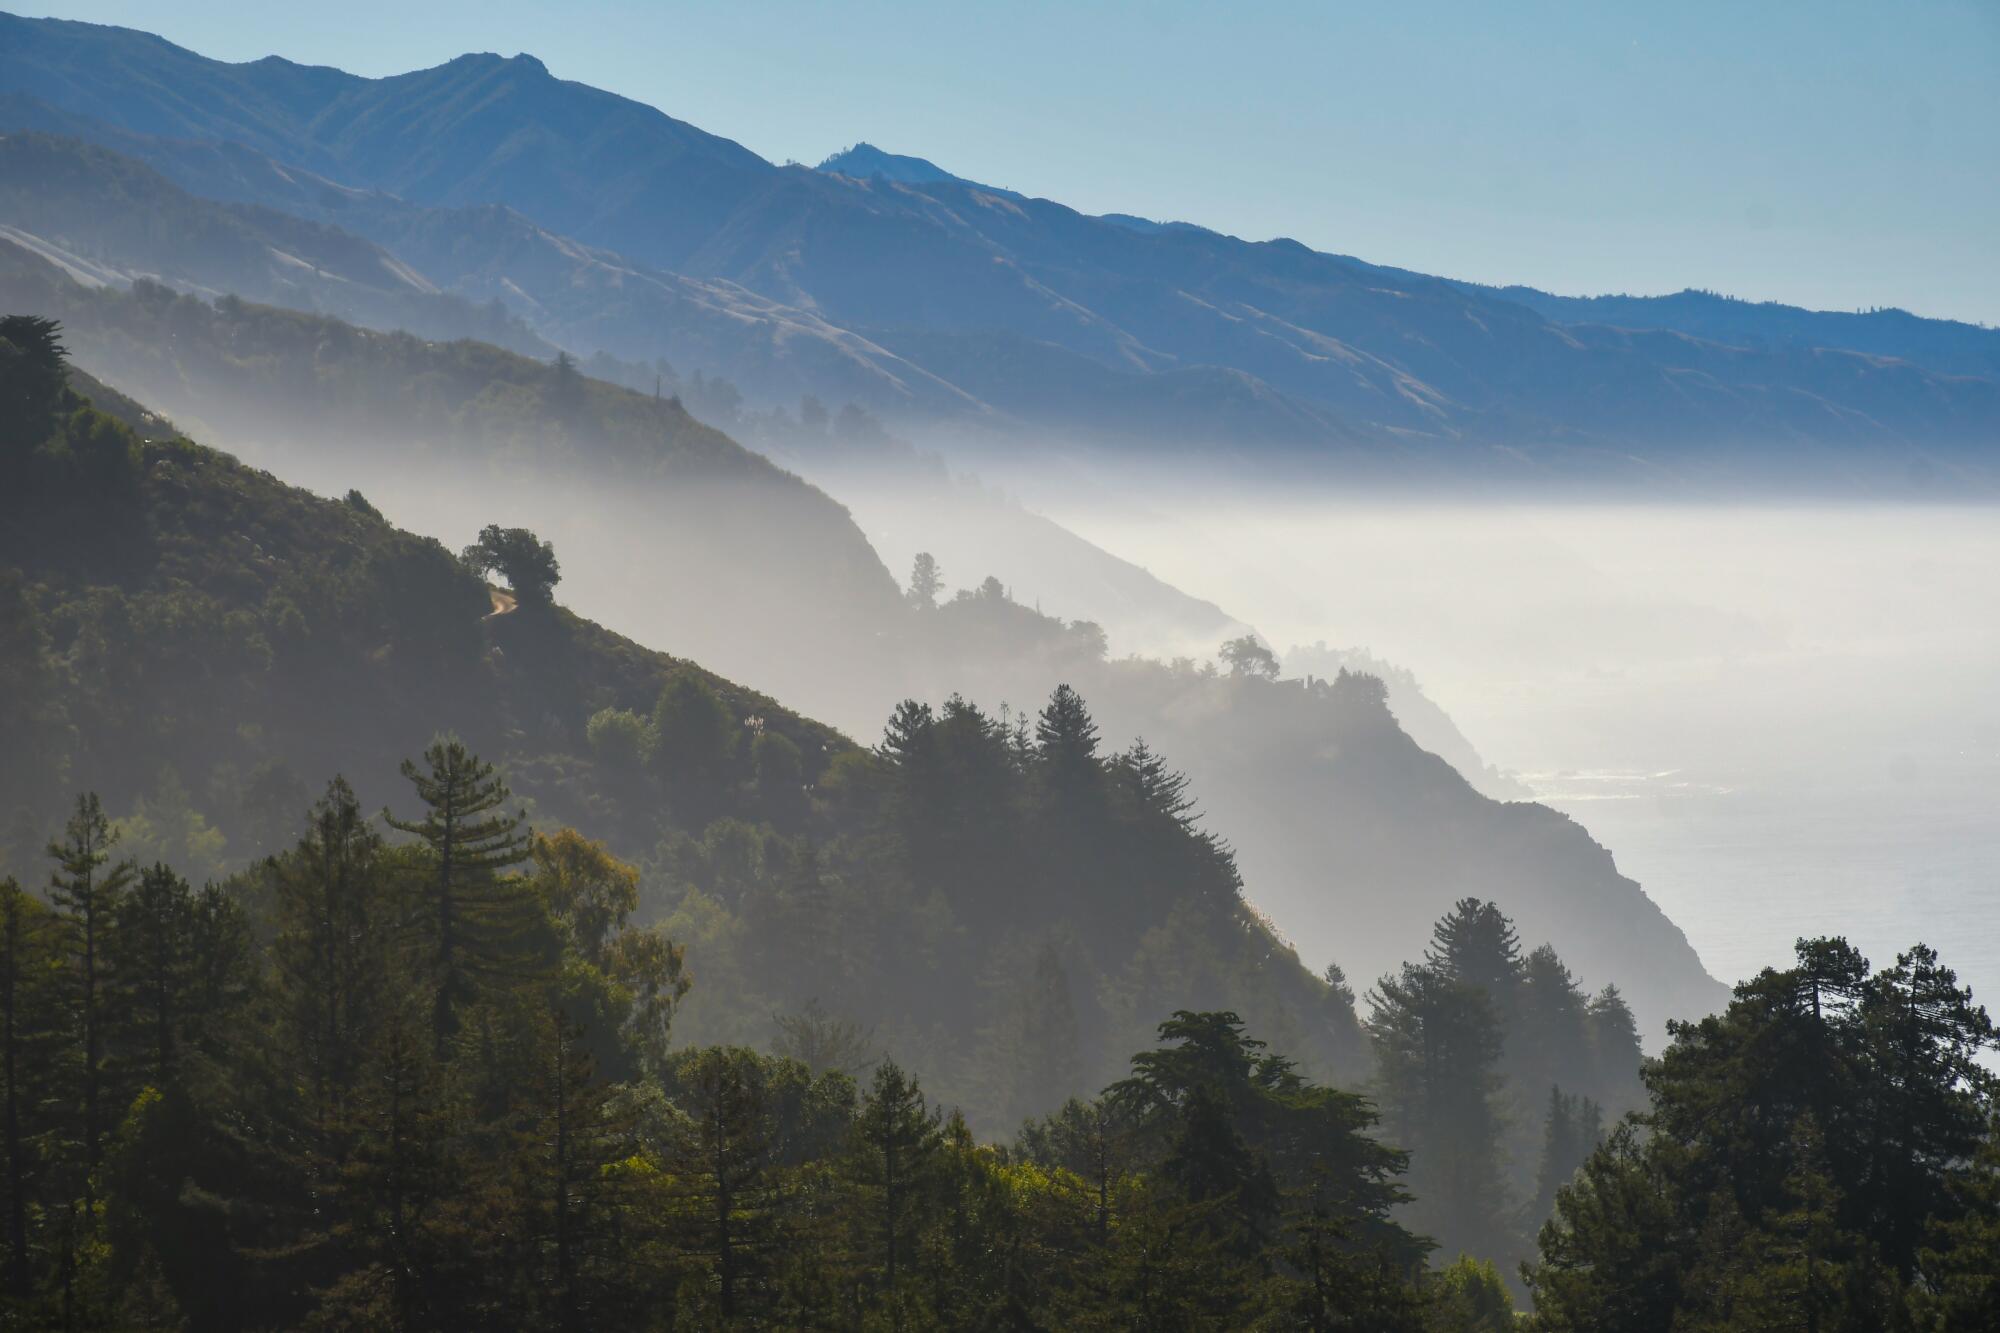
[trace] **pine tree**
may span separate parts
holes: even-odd
[[[1594,1067],[1596,1096],[1616,1116],[1640,1104],[1644,1099],[1639,1075],[1644,1056],[1635,1016],[1615,985],[1608,984],[1589,1001],[1586,1013],[1586,1031]]]
[[[1120,1209],[1123,1218],[1112,1234],[1109,1246],[1095,1253],[1081,1271],[1077,1289],[1058,1304],[1055,1327],[1089,1331],[1146,1330],[1150,1333],[1189,1333],[1240,1326],[1252,1300],[1255,1272],[1205,1221],[1215,1205],[1191,1204],[1163,1185],[1140,1183],[1129,1189]]]
[[[1518,935],[1513,925],[1495,904],[1470,897],[1459,900],[1450,912],[1435,924],[1432,943],[1425,951],[1425,961],[1442,976],[1485,991],[1503,1020],[1511,1014],[1524,971]]]
[[[1018,1148],[1028,1158],[1050,1168],[1060,1168],[1074,1174],[1088,1188],[1093,1236],[1098,1245],[1108,1244],[1115,1214],[1114,1204],[1133,1168],[1135,1127],[1122,1102],[1107,1097],[1086,1101],[1072,1096],[1056,1112],[1022,1127]]]
[[[1500,1032],[1487,991],[1457,980],[1434,967],[1406,964],[1398,977],[1384,977],[1369,997],[1373,1009],[1367,1025],[1377,1056],[1379,1099],[1391,1140],[1411,1152],[1411,1187],[1418,1200],[1412,1212],[1419,1229],[1434,1235],[1448,1250],[1487,1254],[1502,1253],[1507,1231],[1501,1219],[1506,1208],[1500,1158]]]
[[[628,1251],[633,1239],[621,1224],[623,1193],[617,1163],[628,1154],[635,1129],[631,1116],[620,1113],[613,1088],[598,1078],[577,1026],[554,1008],[539,1018],[533,1049],[534,1072],[523,1108],[529,1128],[517,1159],[525,1172],[526,1209],[539,1254],[532,1299],[549,1307],[549,1326],[569,1331],[602,1327],[622,1302],[618,1294],[642,1285],[647,1276],[630,1265]]]
[[[307,830],[295,849],[273,861],[277,921],[273,952],[278,979],[282,1018],[289,1046],[305,1069],[312,1098],[314,1124],[324,1131],[336,1118],[354,1083],[388,976],[391,902],[381,839],[368,822],[346,780],[336,777],[309,814]]]
[[[46,981],[50,945],[48,913],[11,878],[0,881],[0,1045],[0,1077],[4,1077],[5,1178],[7,1195],[7,1294],[16,1301],[26,1300],[33,1288],[29,1220],[31,1159],[40,1122],[40,1103],[46,1094],[50,1072],[48,1042],[54,1034]]]
[[[141,872],[137,884],[120,902],[108,944],[120,1005],[140,1065],[163,1092],[177,1081],[177,1037],[185,1022],[181,1007],[194,990],[196,899],[188,883],[167,866],[158,864]]]
[[[668,1082],[682,1117],[669,1150],[676,1174],[689,1185],[697,1238],[690,1248],[711,1265],[719,1301],[718,1312],[725,1322],[747,1317],[773,1235],[771,1174],[778,1145],[768,1061],[743,1048],[711,1048],[684,1053],[671,1066]]]
[[[891,1059],[879,1063],[855,1123],[852,1165],[862,1196],[868,1230],[877,1241],[883,1275],[883,1289],[889,1301],[896,1301],[901,1271],[907,1261],[917,1228],[917,1204],[942,1142],[939,1112],[931,1108],[919,1086]]]
[[[346,1277],[329,1292],[320,1314],[327,1327],[363,1326],[376,1320],[368,1311],[392,1312],[399,1328],[450,1326],[449,1308],[460,1294],[448,1270],[476,1263],[481,1256],[464,1241],[462,1209],[455,1207],[469,1190],[492,1183],[476,1179],[461,1155],[471,1143],[465,1094],[451,1070],[433,1055],[433,1034],[415,1012],[422,998],[415,988],[391,988],[342,1112],[339,1136],[351,1146],[329,1183],[338,1218],[334,1234],[347,1258]]]
[[[1306,1193],[1304,1205],[1295,1211],[1275,1256],[1282,1261],[1265,1281],[1264,1302],[1278,1327],[1320,1333],[1366,1329],[1373,1333],[1426,1333],[1436,1327],[1426,1319],[1423,1299],[1410,1279],[1410,1264],[1388,1249],[1366,1243],[1333,1188],[1314,1188]]]
[[[47,439],[67,385],[66,351],[61,340],[61,324],[53,319],[33,315],[19,314],[0,316],[0,468],[10,469],[17,456]]]
[[[428,849],[431,861],[418,893],[427,917],[434,953],[433,1032],[440,1059],[457,1026],[460,1009],[490,989],[519,980],[528,967],[523,938],[533,924],[533,902],[503,871],[527,859],[529,841],[522,816],[500,813],[512,794],[491,765],[475,757],[456,738],[441,738],[425,751],[423,768],[408,760],[401,767],[426,809],[423,817],[409,822],[385,815],[391,827],[417,836]]]
[[[1162,756],[1153,751],[1142,737],[1120,758],[1120,766],[1128,781],[1138,809],[1151,819],[1169,822],[1185,829],[1192,828],[1198,819],[1195,800],[1188,792],[1191,780],[1184,774],[1173,770]]]
[[[1542,1142],[1535,1182],[1535,1192],[1524,1213],[1525,1231],[1531,1237],[1552,1213],[1556,1194],[1603,1140],[1603,1118],[1598,1104],[1586,1096],[1565,1094],[1558,1086],[1551,1086],[1543,1122]]]
[[[1095,789],[1102,774],[1097,761],[1098,730],[1082,699],[1069,685],[1058,685],[1036,721],[1035,736],[1044,779],[1050,798],[1059,801],[1074,800]]]
[[[111,851],[117,836],[104,814],[96,792],[80,795],[60,841],[50,844],[48,854],[56,863],[49,893],[64,935],[73,973],[83,1089],[82,1124],[86,1194],[93,1188],[88,1180],[101,1161],[102,1138],[106,1129],[104,1047],[107,1032],[107,945],[114,918],[133,871],[128,862],[111,863]]]

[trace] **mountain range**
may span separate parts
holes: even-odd
[[[142,32],[58,21],[0,18],[0,127],[80,137],[146,163],[196,197],[286,214],[290,239],[309,221],[379,247],[422,288],[492,302],[555,344],[723,373],[765,404],[810,395],[867,406],[898,428],[992,441],[1052,439],[1267,471],[1416,484],[1605,485],[1643,493],[1757,485],[1848,493],[1988,494],[2000,409],[1991,330],[1893,313],[1837,316],[1699,297],[1580,300],[1450,281],[1314,251],[1291,240],[1248,241],[1196,227],[1099,216],[966,180],[923,160],[859,145],[818,168],[773,165],[735,143],[636,102],[557,77],[531,56],[468,55],[428,70],[375,80],[271,58],[237,66],[210,60]]]

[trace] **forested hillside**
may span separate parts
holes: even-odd
[[[895,586],[846,512],[821,492],[692,417],[679,401],[621,389],[583,376],[568,359],[534,360],[476,341],[433,342],[405,333],[380,333],[319,316],[225,299],[214,304],[143,282],[128,290],[82,287],[34,255],[0,241],[0,305],[63,319],[74,353],[88,366],[195,432],[221,437],[293,480],[336,494],[358,484],[374,492],[385,512],[419,531],[470,533],[493,519],[525,515],[570,551],[588,549],[599,561],[588,607],[601,618],[620,604],[640,608],[656,639],[776,690],[802,691],[824,673],[795,654],[797,644],[832,639],[869,643],[900,610]]]

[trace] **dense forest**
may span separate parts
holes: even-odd
[[[1649,1064],[1616,986],[1586,992],[1553,948],[1525,948],[1501,903],[1467,896],[1372,985],[1311,974],[1246,900],[1231,850],[1204,826],[1187,779],[1144,743],[1111,751],[1081,694],[1062,686],[1034,713],[905,702],[869,748],[691,664],[648,652],[562,610],[556,552],[529,532],[492,525],[460,554],[394,529],[359,492],[322,500],[176,436],[136,404],[70,372],[51,321],[10,315],[0,331],[0,729],[0,1059],[5,1071],[8,1316],[21,1327],[787,1327],[1499,1329],[1529,1293],[1546,1328],[1989,1327],[2000,1195],[1985,1015],[1927,949],[1876,972],[1838,940],[1802,944],[1798,968],[1759,976]],[[994,587],[941,601],[920,568],[913,599],[954,637],[1034,614]],[[1375,678],[1312,682],[1355,728],[1395,729]],[[1228,688],[1278,691],[1253,640],[1243,642]],[[1053,653],[1098,657],[1089,629],[1041,618]]]

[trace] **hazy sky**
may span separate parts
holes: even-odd
[[[643,100],[775,159],[814,162],[856,140],[932,158],[955,172],[1084,208],[1192,220],[1254,239],[1286,234],[1319,248],[1432,272],[1574,292],[1659,292],[1694,286],[1833,309],[1892,303],[1926,313],[2000,324],[2000,0],[1656,0],[1405,3],[937,3],[933,0],[679,4],[622,0],[348,0],[302,6],[257,0],[45,0],[41,13],[142,27],[212,56],[240,61],[271,53],[377,76],[435,64],[468,50],[536,53],[556,73]]]

